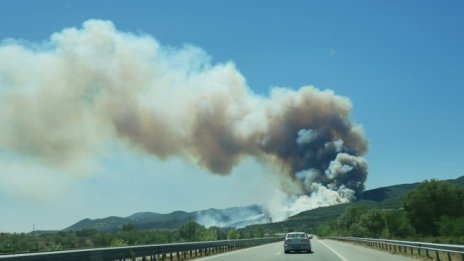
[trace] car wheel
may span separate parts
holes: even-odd
[[[284,250],[284,253],[287,254],[290,252],[288,250]]]

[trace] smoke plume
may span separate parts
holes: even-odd
[[[207,54],[197,47],[185,46],[179,49],[161,46],[155,39],[147,35],[137,35],[117,31],[110,21],[88,20],[79,28],[69,28],[53,34],[47,42],[39,45],[10,40],[2,41],[0,49],[0,149],[32,158],[46,164],[60,168],[94,155],[110,140],[117,140],[133,150],[138,150],[162,159],[174,156],[185,158],[214,174],[226,175],[246,157],[253,157],[273,168],[282,181],[277,189],[285,195],[286,214],[324,205],[351,201],[363,190],[367,174],[367,161],[362,157],[367,151],[367,143],[362,128],[350,119],[351,103],[348,98],[335,95],[331,90],[322,91],[308,85],[296,90],[274,87],[266,97],[255,94],[248,87],[244,78],[232,63],[212,64]]]

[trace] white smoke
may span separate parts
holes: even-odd
[[[196,222],[203,225],[207,227],[215,226],[220,227],[227,227],[242,228],[251,225],[257,224],[268,223],[269,221],[269,217],[267,213],[259,206],[255,205],[244,207],[238,207],[230,208],[222,210],[212,209],[201,211],[196,212]]]
[[[317,139],[317,135],[318,135],[317,131],[311,129],[305,130],[307,129],[303,129],[299,131],[298,131],[297,135],[298,135],[296,142],[299,144],[311,143],[313,141]]]

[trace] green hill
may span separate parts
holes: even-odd
[[[262,228],[269,233],[275,233],[293,231],[298,231],[296,230],[312,232],[319,226],[336,220],[338,216],[344,212],[346,208],[353,207],[363,207],[385,209],[397,209],[402,207],[402,198],[420,184],[419,182],[417,183],[396,185],[368,190],[364,191],[360,200],[354,202],[319,208],[305,211],[291,217],[285,221],[258,225],[254,225],[246,227],[245,230],[250,229]],[[464,176],[454,179],[444,181],[459,185],[464,186]]]

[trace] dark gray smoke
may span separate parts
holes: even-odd
[[[347,98],[337,96],[331,91],[321,91],[308,85],[299,89],[273,88],[268,97],[258,96],[249,89],[244,78],[232,63],[211,65],[207,55],[200,49],[189,46],[176,50],[162,47],[151,37],[118,32],[110,22],[90,20],[81,29],[71,28],[54,34],[44,48],[30,47],[10,41],[0,44],[0,100],[2,107],[0,114],[0,149],[29,156],[50,165],[60,167],[72,165],[76,160],[91,157],[109,140],[123,142],[128,148],[137,149],[163,159],[174,156],[183,157],[216,174],[226,175],[246,157],[252,157],[273,166],[274,172],[295,185],[290,187],[282,185],[279,189],[289,195],[290,213],[318,206],[350,201],[363,189],[367,174],[367,164],[363,156],[367,151],[367,143],[361,128],[350,119],[351,103]]]

